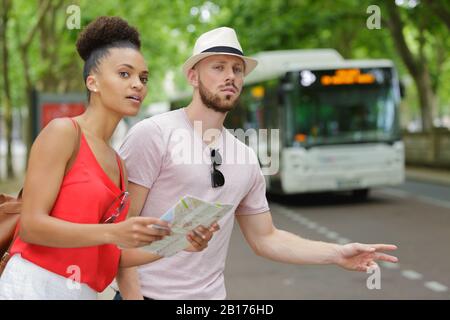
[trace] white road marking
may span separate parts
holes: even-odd
[[[345,244],[351,243],[351,240],[346,238],[341,238],[343,237],[337,239],[337,243],[344,245]]]
[[[295,282],[296,281],[292,278],[287,278],[282,280],[282,284],[286,286],[292,286]]]
[[[450,202],[442,200],[432,198],[424,196],[417,196],[418,199],[425,203],[429,204],[446,208],[450,209]]]
[[[321,226],[317,229],[317,232],[321,234],[325,234],[328,233],[329,230],[325,227]]]
[[[277,205],[280,209],[278,212],[291,219],[311,229],[317,229],[316,232],[323,234],[330,239],[336,239],[336,242],[343,245],[351,242],[351,240],[343,237],[339,237],[338,233],[330,230],[326,227],[322,226],[295,212],[282,206]],[[379,192],[402,198],[411,197],[425,202],[450,208],[450,202],[443,201],[421,196],[416,196],[402,190],[393,189],[389,188],[385,188]],[[436,281],[428,281],[423,284],[428,289],[440,293],[448,291],[448,287]],[[401,270],[401,275],[410,280],[420,280],[424,278],[423,275],[413,270]],[[387,269],[396,270],[400,269],[400,265],[397,263],[392,263],[381,261],[377,264]],[[288,286],[292,284],[291,279],[284,279],[283,284]]]
[[[299,223],[304,224],[310,221],[308,219],[303,217],[300,217],[296,219]]]
[[[391,263],[382,261],[378,263],[380,264],[380,265],[385,268],[390,269],[400,269],[400,264],[396,263]]]
[[[293,220],[299,223],[303,224],[309,220],[307,220],[304,218],[299,216],[295,216],[291,218]]]
[[[437,199],[430,197],[426,196],[418,195],[414,193],[398,189],[390,188],[384,188],[377,191],[379,192],[386,195],[395,197],[403,199],[410,198],[412,198],[425,203],[450,209],[450,202],[448,201]]]
[[[444,292],[448,291],[448,287],[440,283],[434,281],[430,281],[425,283],[425,287],[426,287],[431,290],[437,292]]]
[[[332,231],[327,233],[326,232],[325,236],[330,239],[335,239],[339,237],[338,233]]]
[[[286,210],[284,213],[284,215],[285,215],[290,218],[294,218],[295,216],[295,214],[291,212]]]
[[[415,271],[411,270],[404,270],[400,273],[406,278],[412,280],[418,280],[423,278],[423,275]]]
[[[318,225],[316,223],[312,222],[309,222],[305,224],[308,228],[313,229],[315,229]]]

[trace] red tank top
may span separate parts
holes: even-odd
[[[120,157],[116,154],[120,174],[121,188],[114,184],[104,171],[96,159],[84,136],[81,131],[79,151],[73,164],[63,179],[58,196],[50,213],[51,216],[74,223],[97,224],[104,220],[104,215],[110,206],[125,190],[125,186]],[[75,248],[59,248],[36,245],[27,243],[17,237],[11,249],[11,255],[18,253],[24,258],[45,269],[65,277],[76,279],[74,271],[79,269],[80,282],[86,284],[98,292],[103,291],[113,280],[117,273],[121,251],[116,245],[110,244],[98,246]],[[115,223],[125,220],[129,207],[128,203],[116,220]]]

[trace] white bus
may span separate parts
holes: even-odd
[[[262,52],[254,56],[259,62],[258,66],[246,79],[239,105],[228,114],[225,126],[230,129],[264,129],[279,130],[279,142],[274,144],[260,141],[257,153],[268,153],[272,161],[271,166],[278,168],[277,172],[266,176],[268,192],[284,194],[331,191],[351,191],[355,197],[366,198],[373,187],[400,185],[404,180],[404,149],[399,124],[400,85],[395,68],[391,60],[345,60],[337,51],[330,49],[312,50],[291,50]],[[171,107],[179,107],[187,104],[182,99],[174,99]]]

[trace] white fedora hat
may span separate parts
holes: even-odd
[[[243,51],[240,45],[235,32],[232,28],[226,27],[220,27],[207,32],[201,35],[197,40],[194,47],[192,56],[186,60],[183,66],[183,72],[187,78],[188,71],[192,68],[201,60],[209,56],[216,55],[232,55],[241,58],[245,64],[245,70],[244,74],[245,76],[251,72],[257,65],[257,60],[244,56]]]

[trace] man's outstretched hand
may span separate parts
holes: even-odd
[[[397,249],[397,246],[385,244],[369,244],[351,243],[345,245],[339,246],[337,257],[336,264],[347,270],[367,272],[370,269],[378,267],[376,261],[379,260],[394,263],[398,263],[398,258],[394,256],[381,252],[384,251],[392,251]]]

